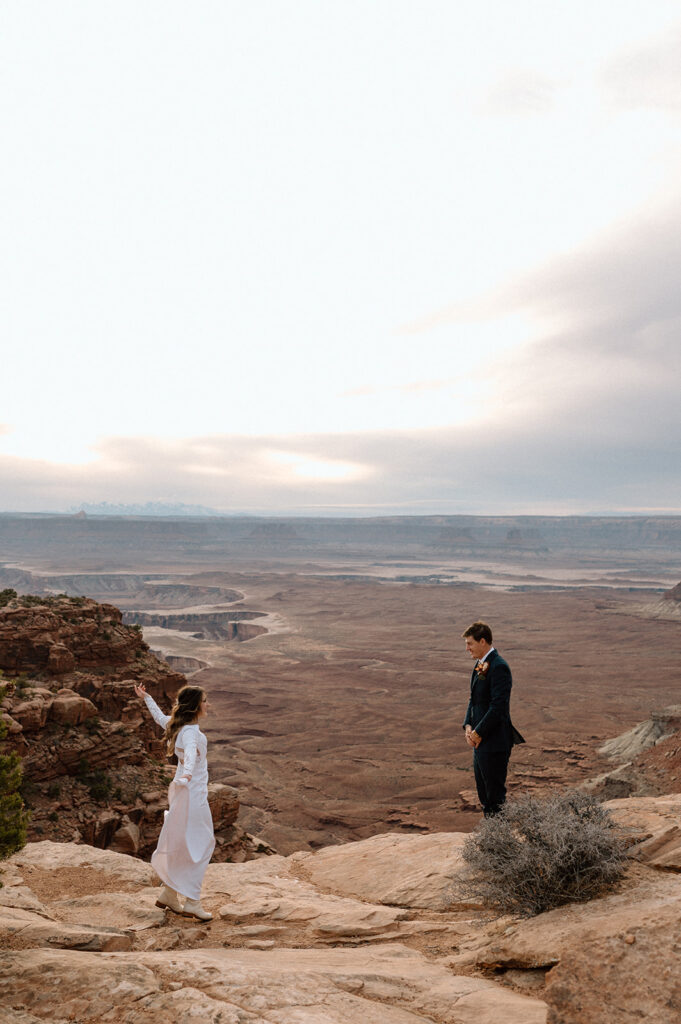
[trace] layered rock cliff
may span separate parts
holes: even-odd
[[[654,796],[681,792],[681,705],[677,704],[651,712],[651,717],[619,736],[609,740],[598,751],[618,766],[583,784],[584,788],[603,799],[634,796]]]
[[[167,786],[173,770],[166,761],[162,736],[134,692],[133,685],[142,683],[161,706],[167,708],[186,679],[151,653],[139,627],[124,625],[118,608],[79,597],[15,597],[5,594],[6,604],[0,608],[0,665],[6,690],[0,711],[8,729],[7,744],[23,758],[24,796],[31,813],[28,838],[78,842],[147,857],[154,848],[167,804]],[[245,859],[254,855],[259,845],[235,825],[239,806],[236,791],[227,785],[211,784],[209,797],[216,828],[216,860]]]

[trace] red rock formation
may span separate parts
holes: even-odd
[[[679,584],[664,593],[663,598],[666,600],[681,602],[681,581]]]
[[[158,729],[134,693],[133,685],[143,683],[159,704],[167,709],[186,678],[150,653],[139,627],[123,625],[120,610],[88,599],[63,597],[53,598],[16,598],[0,609],[0,665],[7,683],[0,711],[9,728],[7,742],[23,758],[25,798],[32,812],[29,839],[73,840],[146,857],[153,851],[167,803],[167,785],[172,773]],[[216,826],[216,860],[244,860],[252,856],[256,846],[235,824],[240,803],[234,788],[214,783],[208,795]]]

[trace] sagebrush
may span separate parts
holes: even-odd
[[[543,798],[527,796],[506,804],[498,815],[485,819],[464,844],[463,855],[467,871],[459,887],[464,896],[505,913],[532,915],[569,903],[586,901],[612,887],[623,875],[625,864],[625,836],[604,807],[590,795],[575,791]]]

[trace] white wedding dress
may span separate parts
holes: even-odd
[[[207,739],[196,723],[183,726],[177,733],[175,747],[178,763],[174,779],[169,788],[169,808],[164,815],[164,822],[156,849],[151,858],[151,863],[161,880],[170,888],[188,899],[199,901],[203,878],[215,846],[212,817],[208,803]],[[148,709],[158,725],[165,729],[170,717],[162,713],[155,701],[147,694],[144,699]],[[178,785],[176,781],[185,775],[192,775],[188,785]]]

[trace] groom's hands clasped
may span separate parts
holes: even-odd
[[[477,733],[470,725],[467,725],[465,729],[465,736],[467,744],[472,747],[476,748],[480,745],[481,741],[481,737]]]

